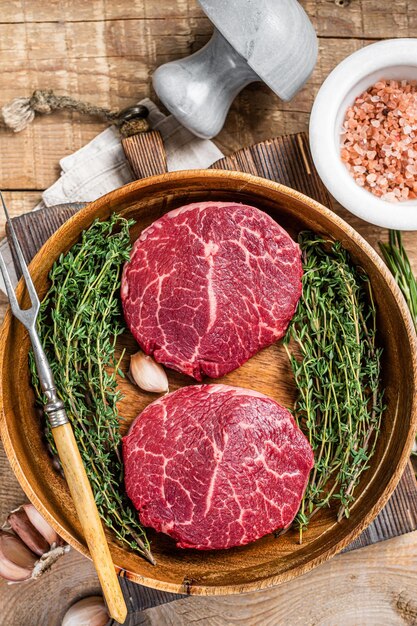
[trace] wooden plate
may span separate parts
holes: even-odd
[[[239,201],[252,204],[269,213],[294,236],[302,229],[310,229],[341,241],[356,262],[364,268],[371,279],[377,305],[380,342],[384,346],[383,371],[387,408],[384,414],[382,430],[370,468],[364,475],[349,519],[336,523],[334,510],[323,511],[313,519],[302,545],[297,542],[297,533],[291,531],[279,538],[270,535],[244,547],[223,551],[203,552],[177,549],[172,540],[162,535],[152,534],[152,549],[158,564],[153,566],[123,548],[108,535],[115,564],[126,571],[126,576],[144,585],[172,592],[200,594],[229,594],[260,589],[288,580],[311,569],[345,547],[372,521],[391,495],[403,471],[408,458],[417,424],[416,363],[416,337],[406,305],[391,275],[376,253],[356,232],[329,210],[298,192],[272,182],[241,173],[214,170],[171,173],[132,183],[90,204],[67,222],[51,237],[31,263],[30,270],[42,299],[48,287],[48,273],[55,259],[77,241],[81,232],[97,217],[105,219],[115,210],[137,221],[131,235],[135,239],[141,230],[167,211],[186,203],[210,199]],[[7,311],[0,338],[1,434],[10,462],[26,494],[45,517],[72,546],[88,556],[74,508],[65,483],[53,470],[50,459],[42,443],[40,426],[34,411],[34,396],[30,385],[27,361],[29,344],[27,332]],[[293,404],[295,389],[287,359],[281,345],[274,345],[251,359],[245,365],[218,381],[259,390],[289,407]],[[122,384],[125,397],[119,409],[129,421],[155,397],[137,390],[124,380]],[[192,379],[170,372],[170,390],[193,383]],[[127,333],[121,340],[132,352],[136,349],[133,339]],[[22,284],[17,290],[22,298]]]

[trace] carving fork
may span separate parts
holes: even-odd
[[[99,578],[110,616],[122,624],[126,619],[127,607],[121,590],[92,491],[63,402],[58,396],[51,370],[36,329],[36,321],[40,306],[40,302],[25,261],[2,195],[0,191],[0,197],[20,267],[31,302],[31,308],[22,310],[19,305],[3,258],[0,253],[0,265],[12,313],[27,328],[33,348],[37,370],[42,389],[47,399],[44,409],[49,419],[55,443],[68,485],[89,550]]]

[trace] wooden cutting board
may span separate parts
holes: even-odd
[[[290,186],[326,205],[331,207],[331,199],[316,173],[310,154],[307,137],[304,133],[272,139],[241,150],[213,164],[212,168],[244,171],[256,175]],[[374,521],[346,550],[350,550],[372,544],[417,529],[417,483],[410,463],[395,491],[385,507]],[[14,218],[13,222],[26,259],[29,262],[44,243],[59,226],[84,205],[80,204],[68,204],[30,213]],[[154,131],[123,140],[124,148],[135,176],[141,178],[166,171],[166,160],[162,142],[158,133]],[[177,599],[181,596],[145,588],[123,579],[122,584],[128,604],[130,614],[126,624],[133,625],[138,612],[146,608]]]

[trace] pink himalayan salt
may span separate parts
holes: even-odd
[[[395,202],[417,198],[417,81],[380,80],[357,98],[352,106],[347,110],[341,136],[341,157],[348,170],[358,184],[382,199]]]

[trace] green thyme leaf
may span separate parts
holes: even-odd
[[[335,501],[339,503],[338,519],[348,516],[355,497],[354,493],[362,474],[369,466],[369,461],[374,452],[383,412],[383,392],[380,387],[381,351],[376,342],[376,312],[369,278],[352,263],[348,253],[340,243],[323,239],[310,232],[300,233],[299,241],[303,255],[303,294],[284,341],[299,393],[295,408],[296,419],[310,441],[315,457],[315,464],[296,520],[300,530],[300,540],[312,517],[320,510]]]
[[[409,258],[402,242],[402,235],[400,231],[396,231],[390,230],[388,243],[379,242],[379,246],[384,259],[387,265],[394,277],[407,302],[414,325],[417,331],[417,281],[414,275]],[[415,448],[417,450],[417,434]],[[417,455],[416,450],[411,453]]]
[[[153,562],[148,540],[135,511],[125,493],[123,483],[123,467],[120,450],[121,439],[117,404],[122,397],[117,385],[116,372],[120,369],[115,354],[116,338],[124,332],[124,326],[119,295],[122,266],[129,259],[130,245],[129,230],[134,222],[114,214],[107,220],[94,222],[82,235],[81,240],[56,261],[50,273],[51,287],[42,303],[38,319],[38,331],[52,369],[59,395],[65,404],[102,520],[119,541]],[[43,406],[44,400],[38,379],[33,354],[29,354],[33,382],[39,403]],[[49,429],[48,438],[50,446],[55,450],[52,435]]]

